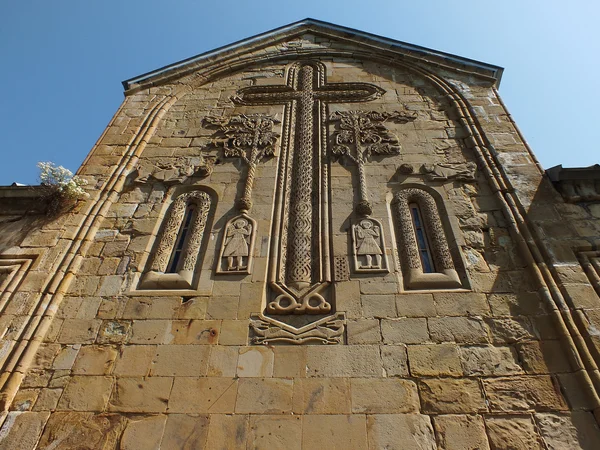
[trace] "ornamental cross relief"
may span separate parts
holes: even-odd
[[[269,286],[272,292],[267,304],[267,312],[273,314],[328,314],[331,310],[330,294],[326,292],[331,280],[329,213],[327,180],[329,167],[324,162],[327,152],[326,148],[325,127],[328,103],[367,102],[380,97],[384,91],[377,86],[365,83],[327,83],[324,64],[307,60],[291,67],[285,85],[255,86],[241,89],[233,99],[235,103],[246,105],[285,105],[284,124],[284,133],[277,190],[269,266]]]

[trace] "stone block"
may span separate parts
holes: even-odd
[[[412,381],[395,378],[382,379],[354,378],[350,382],[351,387],[352,413],[382,414],[392,414],[412,412],[418,412],[420,407],[416,384]]]
[[[248,344],[249,330],[249,325],[248,320],[223,320],[221,330],[221,335],[219,339],[219,345],[234,345],[243,346]]]
[[[170,343],[172,336],[170,335],[171,325],[171,321],[167,320],[134,320],[131,329],[131,336],[129,340],[129,344],[163,344]]]
[[[173,376],[177,377],[196,376],[205,376],[207,372],[210,350],[210,346],[182,345],[159,345],[157,349],[156,353],[153,359],[149,374],[151,376]]]
[[[414,376],[460,376],[463,374],[459,357],[457,346],[453,344],[434,344],[432,345],[412,345],[408,346],[408,352],[410,372]]]
[[[464,293],[434,293],[434,299],[437,313],[441,316],[466,316],[477,315],[484,316],[489,315],[489,308],[485,294],[475,293]]]
[[[419,383],[419,388],[424,413],[439,413],[443,414],[464,413],[475,413],[487,410],[485,399],[479,384],[476,379],[460,379],[442,378],[438,379],[422,379]]]
[[[239,349],[239,353],[237,369],[237,377],[269,377],[273,376],[274,354],[271,348],[264,346],[256,346],[252,347],[242,347]]]
[[[103,320],[97,337],[96,342],[100,344],[122,344],[126,341],[131,324],[129,321],[107,320]]]
[[[381,333],[379,320],[375,319],[356,319],[347,321],[347,328],[348,344],[377,344],[381,342]]]
[[[441,450],[469,450],[474,449],[489,450],[488,442],[485,429],[484,422],[481,416],[457,415],[441,415],[434,418],[434,424]]]
[[[549,376],[519,376],[521,377],[483,379],[483,384],[485,393],[492,411],[498,411],[509,412],[526,410],[547,411],[551,410],[558,411],[567,409],[566,405],[561,395],[558,387]]]
[[[59,400],[62,394],[63,389],[47,389],[45,388],[41,390],[33,408],[33,411],[52,411],[56,409]]]
[[[427,325],[427,319],[423,318],[401,318],[397,319],[385,319],[381,320],[381,332],[384,344],[414,344],[428,342],[429,340],[429,333]]]
[[[379,346],[354,345],[352,346],[307,346],[307,373],[309,377],[380,377],[383,373],[383,369],[379,350]]]
[[[235,415],[213,414],[210,418],[210,422],[206,446],[207,449],[222,450],[241,449],[246,447],[248,435],[248,415]]]
[[[539,428],[543,441],[549,450],[561,450],[574,448],[589,449],[596,449],[600,448],[600,430],[594,416],[589,412],[573,412],[569,414],[535,414],[535,420]]]
[[[152,413],[162,413],[166,411],[170,393],[173,383],[173,379],[168,377],[159,377],[137,378],[121,378],[117,379],[116,386],[109,403],[109,410],[123,412]]]
[[[55,358],[53,362],[53,369],[58,370],[64,369],[69,370],[71,369],[74,363],[81,346],[80,344],[76,344],[72,345],[68,345],[63,347],[62,348]]]
[[[206,318],[215,320],[224,319],[235,320],[237,317],[240,296],[213,296],[209,298],[206,314]]]
[[[58,404],[57,410],[84,411],[103,411],[111,393],[113,382],[112,378],[100,376],[72,376],[69,381]]]
[[[432,317],[437,315],[437,314],[432,294],[409,294],[404,293],[396,295],[396,302],[397,312],[399,317]]]
[[[243,378],[239,380],[237,399],[235,410],[236,414],[288,414],[292,411],[293,381],[291,380],[279,378]]]
[[[177,309],[175,313],[175,317],[179,319],[205,319],[208,302],[208,298],[204,297],[195,297],[181,303]]]
[[[129,420],[121,438],[119,450],[140,450],[159,449],[167,417],[163,414],[158,416],[151,416],[143,418],[133,418]]]
[[[275,449],[298,450],[302,449],[302,417],[296,416],[289,416],[255,415],[251,415],[249,419],[249,428],[248,439],[246,443],[246,448],[261,449]]]
[[[114,363],[117,357],[117,351],[115,347],[109,346],[90,345],[81,347],[72,369],[73,374],[86,375],[106,375],[111,373],[113,368]]]
[[[388,345],[384,346],[381,346],[381,356],[383,363],[383,367],[385,371],[385,375],[388,377],[405,377],[409,376],[407,351],[405,345]]]
[[[497,376],[517,374],[522,374],[524,370],[519,366],[515,350],[510,347],[477,346],[471,347],[460,347],[460,356],[464,372],[466,376],[476,376],[480,375],[489,376]]]
[[[130,345],[123,347],[115,364],[114,375],[121,376],[139,376],[144,377],[148,375],[153,357],[156,355],[157,346],[151,345]]]
[[[485,421],[489,439],[490,448],[493,450],[502,450],[506,449],[517,450],[540,450],[543,448],[534,426],[533,422],[530,416],[510,416],[491,416],[485,417]]]
[[[478,317],[441,317],[439,318],[429,318],[428,322],[431,339],[436,342],[478,343],[486,343],[490,341],[487,329],[482,319]]]
[[[587,391],[582,388],[588,382],[581,371],[580,372],[570,373],[565,373],[557,375],[559,381],[561,386],[561,391],[567,400],[570,410],[592,410],[596,407],[595,400],[591,398]]]
[[[367,440],[366,415],[303,415],[302,442],[303,448],[312,449],[322,448],[331,449],[341,449],[364,450],[368,448]]]
[[[172,337],[167,340],[166,344],[178,344],[187,345],[191,344],[198,345],[209,345],[218,344],[221,325],[221,321],[201,320],[173,320],[169,333]]]
[[[192,450],[205,448],[208,432],[209,423],[208,416],[202,415],[168,414],[167,420],[160,446],[160,448],[165,449]]]
[[[368,317],[381,318],[390,318],[397,317],[395,295],[391,294],[385,295],[361,295],[360,298],[362,307],[363,317],[370,318]]]
[[[524,293],[512,294],[505,293],[501,294],[490,294],[487,298],[494,316],[498,316],[533,315],[542,314],[546,312],[544,305],[538,294],[534,292],[522,292]]]
[[[306,346],[273,346],[274,358],[274,363],[273,376],[276,377],[289,378],[306,377],[307,367]]]
[[[207,372],[207,376],[222,377],[232,377],[236,376],[239,348],[234,346],[210,346],[210,354]]]
[[[181,377],[175,378],[168,405],[169,412],[180,413],[234,413],[238,383],[235,378],[228,378],[206,377],[201,378]]]
[[[31,410],[33,405],[36,401],[39,393],[39,389],[20,389],[16,394],[9,409],[12,411],[27,411]]]
[[[89,344],[93,343],[100,327],[101,320],[77,319],[66,319],[63,323],[58,339],[58,343],[71,344]]]
[[[294,379],[293,408],[294,414],[351,414],[350,383],[347,378],[331,378],[327,379],[319,378]]]
[[[521,363],[525,371],[529,374],[541,374],[567,372],[571,371],[571,365],[567,359],[561,342],[557,340],[551,341],[530,341],[519,343],[517,349]]]
[[[367,416],[368,449],[376,449],[403,450],[437,450],[434,433],[429,416],[417,414],[376,414]]]
[[[536,339],[531,323],[526,317],[522,316],[508,319],[488,318],[487,317],[486,322],[489,327],[493,343],[514,343],[529,340]]]

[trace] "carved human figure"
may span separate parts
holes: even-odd
[[[244,258],[247,258],[249,254],[249,245],[248,238],[251,234],[251,224],[249,224],[247,220],[240,218],[231,224],[227,232],[225,245],[222,256],[227,258],[227,270],[243,270],[247,268],[247,264],[244,264]]]
[[[378,243],[380,236],[380,231],[378,226],[373,226],[373,223],[369,220],[362,220],[356,228],[357,247],[356,254],[359,256],[365,256],[366,260],[366,264],[361,266],[361,268],[381,268],[382,254],[383,253]],[[375,265],[373,265],[373,257],[375,257]]]

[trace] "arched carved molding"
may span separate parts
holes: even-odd
[[[199,257],[206,232],[206,226],[212,202],[210,195],[206,192],[198,190],[185,193],[178,196],[171,206],[167,221],[164,227],[153,257],[149,272],[144,275],[139,286],[140,289],[194,289],[194,281]],[[194,215],[182,249],[181,260],[176,272],[167,273],[167,268],[172,257],[182,225],[190,206],[195,206]]]
[[[423,189],[408,186],[395,194],[392,203],[392,207],[396,221],[398,250],[400,254],[405,280],[405,286],[409,289],[427,289],[460,288],[461,282],[455,267],[436,202],[432,195]],[[409,205],[418,205],[426,232],[435,270],[429,273],[425,272],[422,264],[413,221]]]

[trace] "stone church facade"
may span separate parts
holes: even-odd
[[[502,68],[309,19],[281,28],[124,82],[125,100],[77,173],[88,181],[89,198],[59,217],[45,218],[34,188],[0,188],[0,282],[2,449],[209,449],[266,448],[307,449],[600,449],[599,296],[600,229],[598,199],[565,201],[547,178],[497,94]]]

